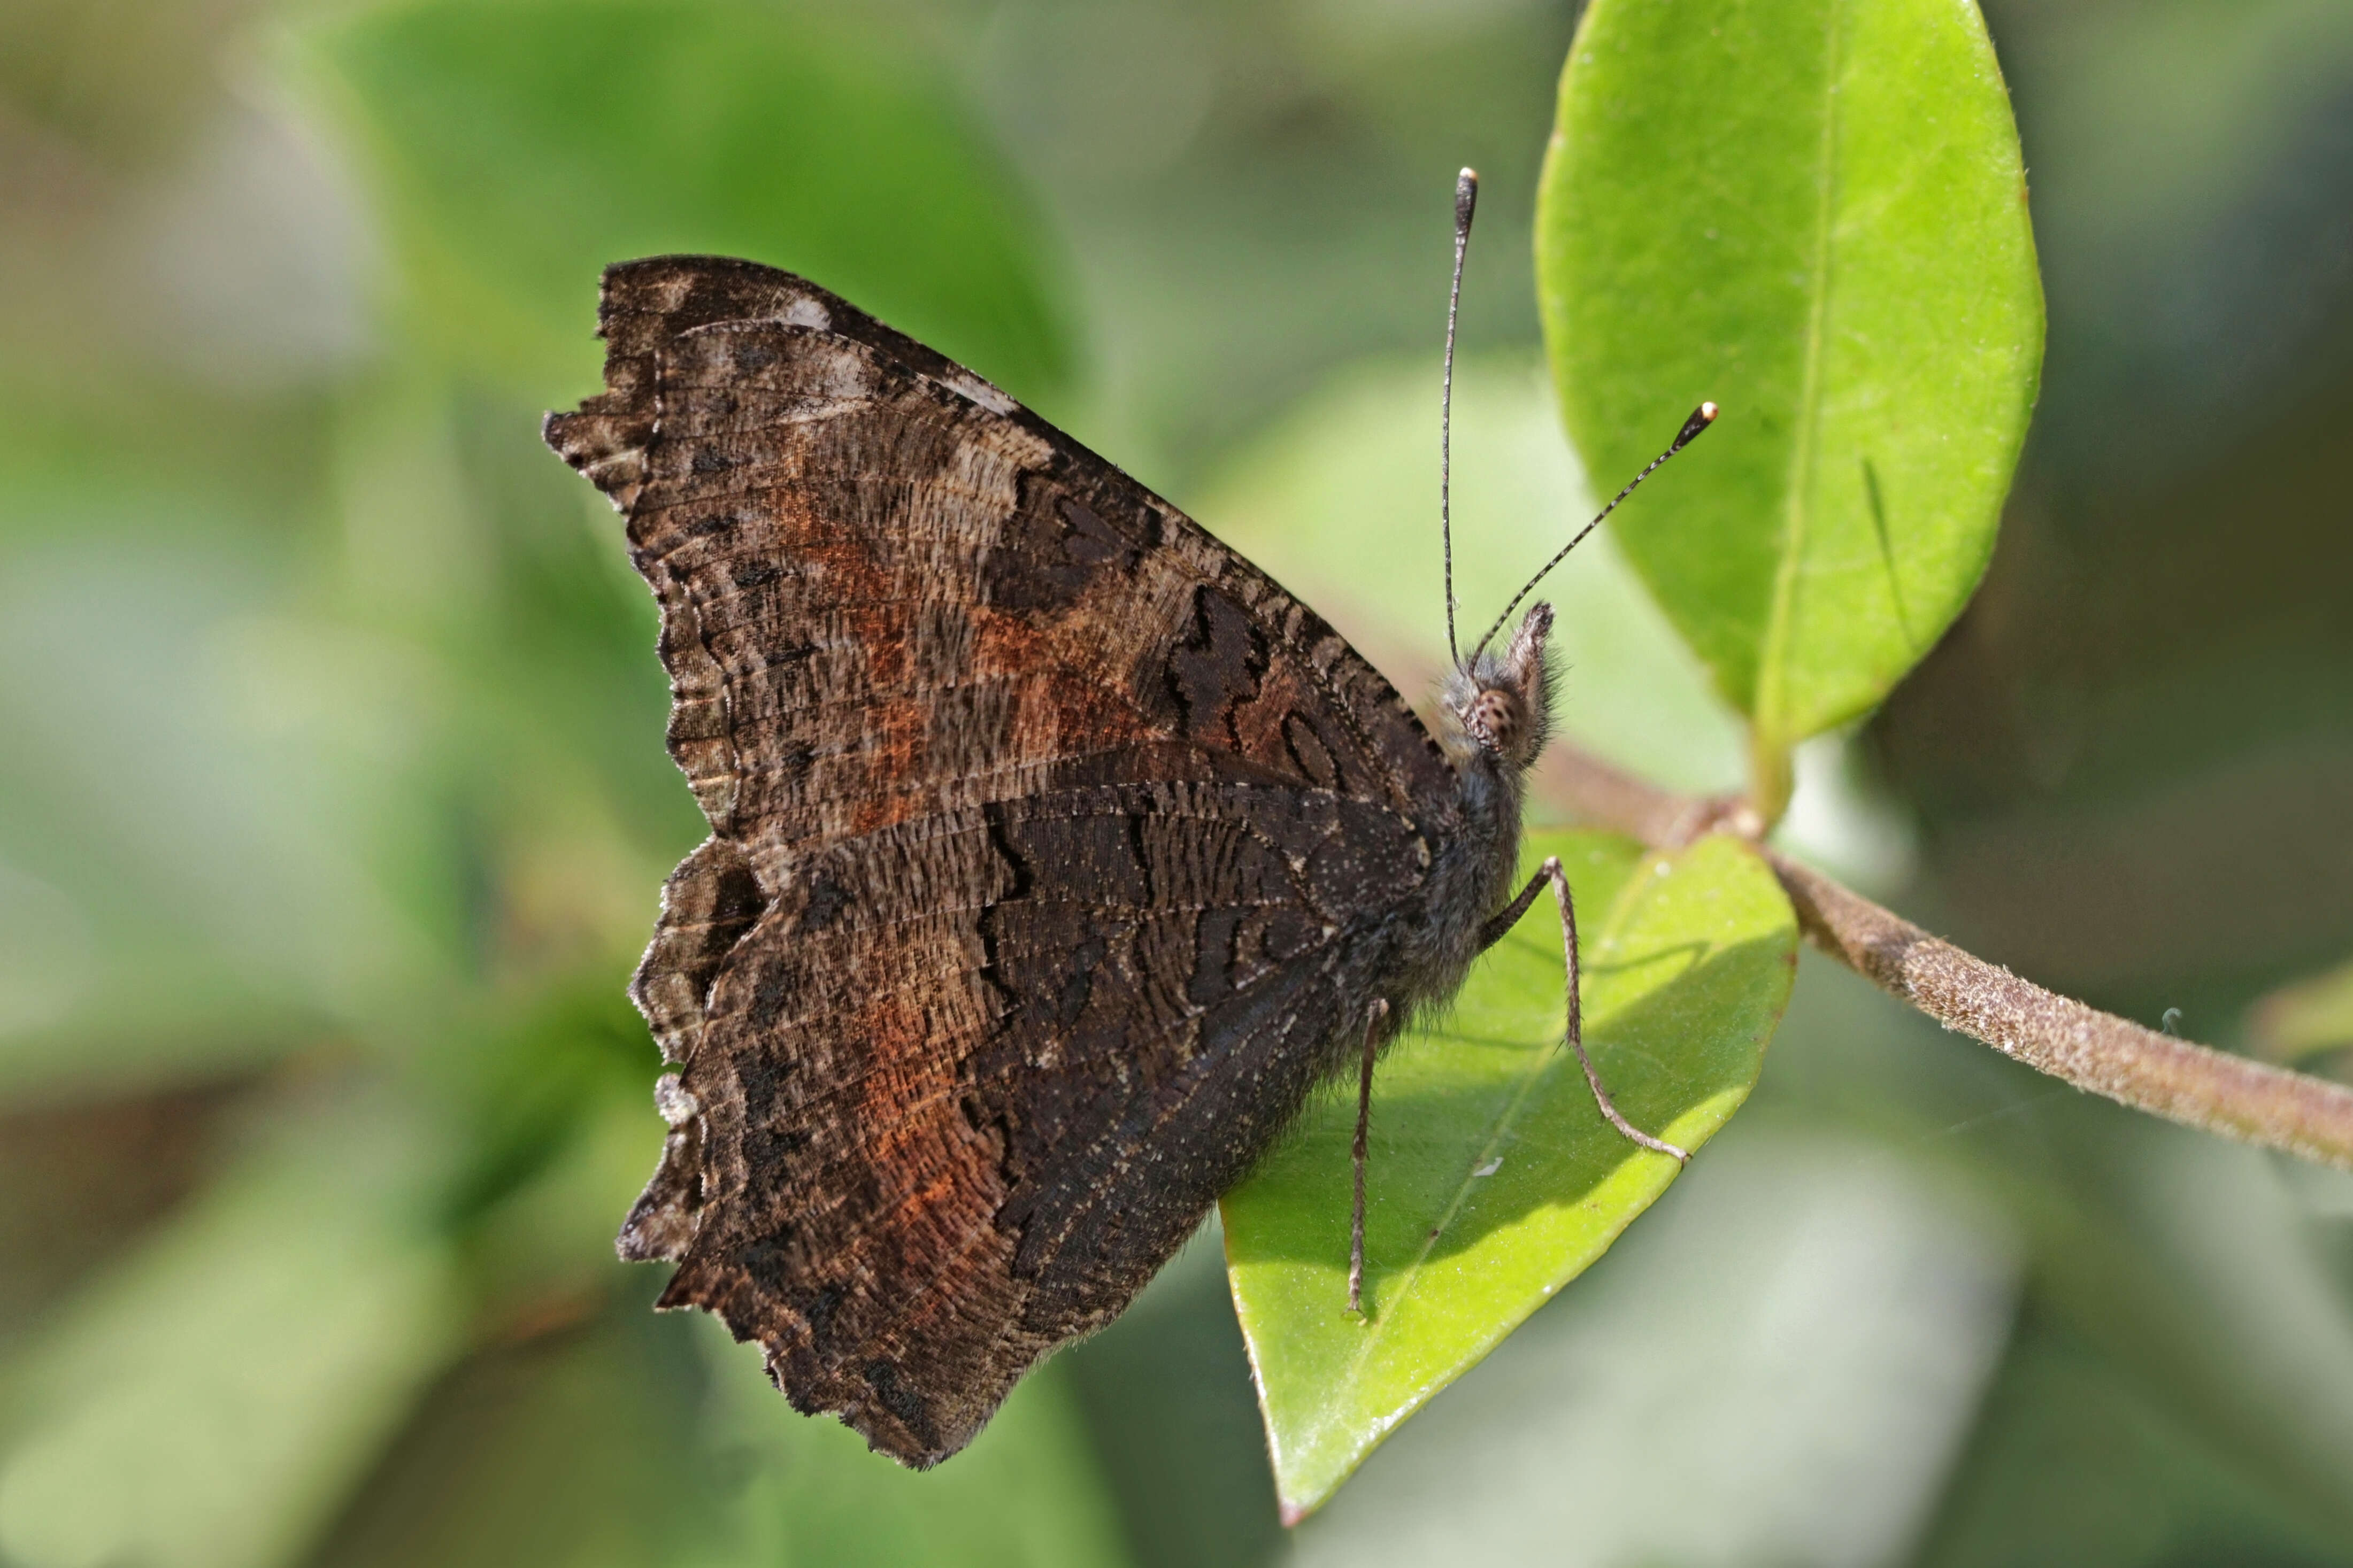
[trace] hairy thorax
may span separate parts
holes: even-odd
[[[1459,815],[1448,832],[1434,836],[1441,847],[1431,875],[1428,917],[1408,944],[1402,1012],[1444,1004],[1459,987],[1478,951],[1481,928],[1514,892],[1523,825],[1525,773],[1541,752],[1549,727],[1550,679],[1544,655],[1553,611],[1542,602],[1533,606],[1502,653],[1481,649],[1462,660],[1439,690],[1431,729],[1457,780],[1453,807]]]

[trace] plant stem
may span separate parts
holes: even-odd
[[[2063,1081],[2154,1115],[2353,1170],[2353,1088],[2175,1038],[2050,992],[1940,940],[1817,871],[1760,845],[1813,945],[1932,1018]],[[1756,841],[1766,826],[1757,810],[1730,799],[1678,796],[1557,742],[1548,748],[1538,787],[1576,815],[1660,847],[1680,847],[1710,831],[1729,831]]]
[[[1764,739],[1758,728],[1750,726],[1750,799],[1764,832],[1769,832],[1786,812],[1793,792],[1793,757],[1788,748]]]

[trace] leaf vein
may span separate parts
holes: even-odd
[[[1837,206],[1842,0],[1830,0],[1825,35],[1826,70],[1808,321],[1780,558],[1776,569],[1772,601],[1757,679],[1756,722],[1763,739],[1779,748],[1789,744],[1787,680],[1788,648],[1808,533],[1810,495],[1821,420],[1821,375],[1826,349]]]

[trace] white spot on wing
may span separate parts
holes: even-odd
[[[701,1112],[698,1098],[684,1089],[678,1073],[661,1075],[655,1086],[655,1105],[668,1125],[676,1128]]]
[[[825,307],[814,298],[803,297],[795,300],[786,311],[783,318],[786,324],[809,328],[819,331],[830,330],[830,316]]]

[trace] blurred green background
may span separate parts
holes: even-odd
[[[700,823],[660,745],[666,693],[616,518],[537,443],[537,415],[594,390],[596,268],[655,249],[728,249],[803,270],[993,377],[1250,551],[1412,689],[1443,653],[1434,542],[1436,369],[1455,167],[1487,176],[1464,299],[1456,515],[1474,619],[1586,505],[1540,372],[1528,246],[1533,185],[1575,8],[1547,0],[881,0],[849,6],[596,0],[323,7],[249,0],[0,0],[0,1565],[1029,1563],[2353,1563],[2353,1180],[2146,1121],[2013,1068],[1810,957],[1753,1106],[1610,1257],[1381,1450],[1324,1514],[1282,1532],[1214,1236],[1197,1241],[1122,1321],[1035,1375],[970,1454],[914,1478],[785,1406],[723,1331],[646,1310],[659,1279],[612,1261],[608,1238],[659,1146],[651,1044],[621,995],[667,871]],[[2051,306],[2043,403],[1987,587],[1946,643],[1865,728],[1804,752],[1791,841],[1921,921],[2044,983],[2222,1045],[2262,1047],[2264,994],[2353,954],[2353,15],[2341,0],[2000,0],[1988,16],[2016,97]],[[1604,541],[1560,579],[1569,732],[1682,787],[1736,782],[1737,734]]]

